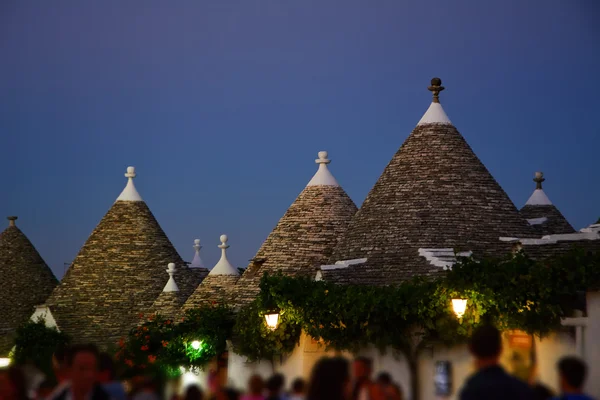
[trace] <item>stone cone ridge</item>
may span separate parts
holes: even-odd
[[[333,186],[318,185],[305,187],[281,219],[262,245],[254,258],[237,283],[236,295],[238,304],[246,304],[256,297],[259,292],[259,282],[265,272],[274,273],[280,271],[287,275],[295,276],[302,275],[314,275],[319,266],[326,263],[331,256],[339,237],[345,232],[351,219],[357,210],[356,206],[340,186]]]
[[[0,235],[0,268],[2,272],[4,282],[3,289],[0,293],[0,356],[6,357],[13,345],[14,335],[16,329],[30,318],[34,311],[34,307],[44,303],[58,282],[54,275],[33,245],[22,231],[16,226],[9,226]]]
[[[458,251],[473,251],[475,255],[485,252],[492,253],[500,247],[505,250],[498,238],[502,236],[531,237],[533,233],[508,196],[477,157],[457,129],[452,124],[421,123],[413,131],[388,164],[350,224],[329,262],[343,260],[368,258],[366,265],[337,270],[340,275],[356,272],[359,283],[388,284],[406,280],[416,275],[433,275],[441,273],[441,269],[430,264],[418,255],[418,248],[452,248]]]
[[[96,227],[76,257],[60,284],[54,291],[46,303],[49,307],[61,330],[65,331],[80,342],[89,342],[104,346],[113,344],[139,322],[139,313],[148,311],[161,293],[169,278],[164,269],[171,262],[176,263],[177,281],[181,295],[187,298],[206,275],[207,269],[189,269],[178,254],[144,201],[116,201]]]

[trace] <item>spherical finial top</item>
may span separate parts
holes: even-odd
[[[536,189],[542,189],[542,184],[545,180],[545,178],[543,176],[543,172],[536,172],[533,180],[536,184]]]
[[[168,271],[170,272],[174,271],[176,266],[175,263],[168,263]]]
[[[220,236],[220,240],[223,244],[227,243],[228,239],[227,235],[224,234]]]
[[[427,89],[433,93],[433,102],[435,103],[439,103],[439,93],[445,89],[441,84],[442,82],[440,78],[434,77],[431,81],[431,86],[427,87],[429,88]]]
[[[327,158],[328,156],[328,152],[326,151],[320,151],[318,152],[318,156],[319,158],[314,161],[318,164],[328,164],[332,161]]]
[[[15,223],[15,221],[19,218],[16,216],[8,216],[7,218],[9,221],[9,226],[16,226]]]
[[[135,168],[136,167],[130,166],[128,168],[127,166],[127,171],[125,175],[125,177],[130,178],[134,178],[136,177]]]

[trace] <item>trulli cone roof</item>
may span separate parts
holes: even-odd
[[[33,245],[26,236],[15,224],[16,217],[9,217],[10,224],[0,235],[0,270],[4,281],[3,288],[0,292],[0,356],[6,357],[13,345],[14,335],[16,329],[30,318],[34,311],[34,307],[43,303],[48,297],[58,282],[54,275]]]
[[[265,272],[274,273],[280,270],[287,275],[313,275],[318,267],[328,261],[339,238],[345,231],[351,219],[357,210],[356,206],[343,189],[333,177],[327,168],[328,161],[326,152],[320,152],[316,162],[319,166],[317,173],[292,204],[262,245],[238,282],[236,292],[239,304],[244,304],[254,299],[259,292],[259,282]]]
[[[524,206],[520,211],[521,215],[526,219],[539,236],[555,234],[575,233],[575,230],[558,209],[550,200],[542,188],[542,182],[545,181],[541,172],[537,172],[534,179],[536,183],[536,188]]]
[[[444,271],[419,254],[448,249],[458,251],[472,251],[475,255],[502,247],[499,238],[509,232],[520,237],[532,237],[532,231],[507,195],[478,158],[460,133],[452,124],[439,103],[438,94],[443,88],[440,80],[435,78],[430,88],[434,93],[434,103],[391,160],[353,219],[331,258],[330,263],[342,260],[367,259],[365,263],[327,271],[323,276],[356,274],[355,283],[388,284],[403,281],[417,275],[434,275]]]
[[[222,253],[220,259],[207,276],[185,303],[181,311],[184,312],[191,308],[199,307],[205,305],[210,305],[218,303],[224,303],[231,304],[236,284],[240,277],[238,270],[232,266],[227,257],[227,249],[230,247],[227,244],[228,238],[225,234],[220,236],[221,243],[218,247],[220,248]]]
[[[182,295],[187,298],[207,273],[206,269],[189,269],[171,243],[146,204],[137,193],[129,177],[128,186],[95,228],[68,270],[60,285],[54,290],[47,303],[61,330],[71,335],[77,342],[92,342],[103,346],[113,344],[139,321],[138,313],[148,313],[154,303],[170,278],[164,268],[170,263],[175,263],[177,270],[177,285]],[[135,173],[130,166],[128,173]]]

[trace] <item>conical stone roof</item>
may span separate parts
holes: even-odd
[[[165,318],[174,319],[178,314],[181,307],[186,299],[182,292],[179,289],[174,276],[176,272],[176,265],[173,263],[169,263],[167,271],[169,278],[163,290],[155,301],[150,312],[160,315]]]
[[[356,206],[332,175],[327,166],[331,162],[327,158],[327,152],[319,152],[319,158],[315,161],[319,166],[318,171],[292,204],[262,245],[238,282],[236,292],[239,304],[244,304],[255,298],[259,292],[259,282],[265,272],[273,273],[280,271],[287,275],[314,275],[318,267],[328,261],[339,238],[345,231],[351,219],[357,210]]]
[[[532,237],[531,229],[504,191],[477,157],[463,137],[452,124],[439,103],[439,93],[443,88],[439,79],[435,78],[429,88],[434,94],[434,101],[418,124],[391,160],[363,203],[334,252],[331,262],[346,260],[367,259],[365,263],[338,269],[337,274],[356,273],[355,283],[376,284],[389,284],[409,279],[416,275],[435,275],[443,272],[443,268],[419,254],[432,253],[431,249],[462,251],[472,251],[475,255],[509,250],[498,239],[508,234],[520,237]]]
[[[33,245],[21,230],[15,224],[17,217],[9,217],[9,226],[0,235],[0,268],[4,282],[2,291],[0,291],[0,356],[6,356],[12,347],[16,329],[30,318],[34,311],[34,307],[44,303],[58,282],[54,275]]]
[[[132,179],[136,173],[130,166],[126,175],[129,179],[126,188],[93,231],[68,270],[60,285],[54,290],[47,303],[60,329],[71,335],[77,342],[91,342],[103,346],[113,344],[138,322],[138,314],[149,312],[154,302],[161,293],[169,278],[164,267],[169,263],[176,263],[179,289],[185,298],[191,294],[207,273],[206,269],[189,269],[177,252],[147,206],[135,189]]]
[[[526,219],[539,236],[555,234],[575,233],[575,230],[558,209],[549,199],[542,188],[542,184],[545,180],[542,172],[536,172],[534,180],[536,183],[536,188],[524,206],[520,211],[521,215]]]
[[[232,266],[228,260],[226,252],[229,247],[227,244],[228,238],[225,234],[220,236],[221,243],[218,247],[220,248],[222,253],[220,259],[207,276],[188,299],[182,308],[182,313],[189,309],[218,303],[231,305],[236,287],[236,284],[240,277],[238,270]]]

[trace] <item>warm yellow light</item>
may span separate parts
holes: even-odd
[[[0,368],[2,367],[6,367],[10,365],[11,361],[11,359],[9,358],[0,358]]]
[[[452,299],[452,304],[454,313],[455,313],[458,318],[462,318],[464,316],[466,309],[467,303],[467,299]]]
[[[271,313],[269,314],[265,314],[265,318],[267,326],[269,329],[274,330],[277,328],[279,319],[279,313]]]
[[[193,340],[195,341],[192,341],[191,345],[193,349],[198,350],[200,348],[201,342],[197,340]]]

